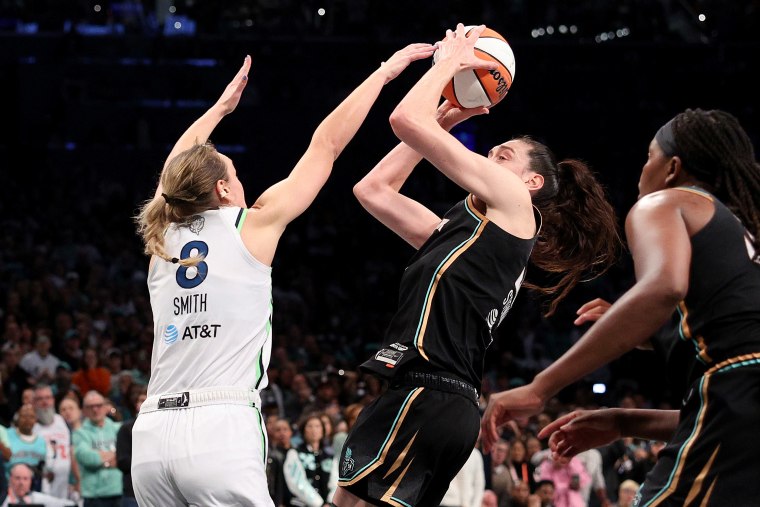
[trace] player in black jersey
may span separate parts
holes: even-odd
[[[370,213],[418,250],[409,262],[401,281],[398,309],[387,330],[383,348],[362,365],[362,369],[389,380],[389,388],[361,412],[344,445],[339,463],[339,486],[332,501],[340,507],[368,504],[398,506],[437,506],[454,477],[470,455],[478,437],[480,417],[478,403],[484,357],[494,332],[510,309],[524,279],[529,257],[546,269],[563,276],[555,291],[555,305],[596,261],[599,272],[614,260],[618,238],[614,213],[588,167],[577,161],[556,162],[546,146],[527,138],[515,139],[493,148],[486,158],[470,151],[447,132],[453,125],[487,110],[460,110],[445,102],[435,111],[444,86],[459,69],[489,66],[474,56],[473,46],[482,29],[474,29],[467,38],[461,24],[438,48],[441,58],[411,90],[391,116],[391,125],[402,143],[389,153],[355,188],[355,194]],[[421,204],[400,194],[399,189],[423,156],[470,194],[441,218]]]
[[[611,409],[572,413],[547,426],[539,436],[549,436],[554,455],[567,457],[625,436],[669,441],[639,492],[637,506],[742,506],[757,505],[760,497],[760,442],[755,434],[760,425],[760,171],[750,139],[735,117],[723,111],[694,110],[681,112],[659,130],[649,147],[649,155],[639,182],[640,199],[627,216],[626,231],[635,265],[637,283],[610,307],[599,300],[583,309],[596,324],[564,355],[527,386],[493,396],[483,420],[484,440],[488,447],[495,439],[497,426],[511,419],[537,413],[546,401],[564,387],[648,340],[676,311],[678,319],[676,332],[665,341],[660,332],[654,347],[666,352],[667,365],[690,383],[680,411]]]

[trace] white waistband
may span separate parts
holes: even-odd
[[[154,411],[196,407],[200,406],[225,404],[244,405],[259,408],[261,407],[261,400],[258,390],[230,387],[212,387],[150,396],[141,404],[140,414]]]

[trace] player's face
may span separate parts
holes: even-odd
[[[671,158],[666,156],[657,142],[653,139],[650,143],[648,153],[648,158],[642,169],[638,186],[639,192],[638,199],[650,193],[666,188],[665,177],[667,176],[668,164]]]
[[[532,148],[529,144],[521,140],[512,140],[493,147],[488,153],[487,158],[492,161],[506,168],[515,174],[527,183],[531,176],[535,174],[530,168],[530,152]]]
[[[247,207],[245,199],[244,190],[242,184],[239,179],[234,165],[229,157],[220,154],[227,168],[228,179],[227,184],[229,188],[229,193],[226,197],[227,201],[231,203],[232,205],[244,208]]]

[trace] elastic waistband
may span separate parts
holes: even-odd
[[[421,387],[425,387],[446,392],[460,394],[470,399],[477,405],[479,397],[478,393],[474,386],[462,380],[444,375],[446,374],[413,371],[407,372],[398,380],[400,384]]]
[[[254,389],[227,387],[214,387],[197,389],[174,393],[169,393],[149,396],[141,405],[140,414],[154,411],[187,408],[210,405],[232,404],[261,408],[261,401],[259,392]]]

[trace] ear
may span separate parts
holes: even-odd
[[[544,178],[541,174],[535,173],[531,173],[530,177],[525,183],[529,191],[536,191],[542,188],[544,184]]]
[[[216,182],[216,192],[218,197],[220,201],[225,198],[229,194],[230,190],[229,189],[228,182],[221,179]]]
[[[667,170],[665,178],[665,182],[668,187],[677,186],[684,175],[683,168],[680,157],[676,156],[673,156],[668,163]]]

